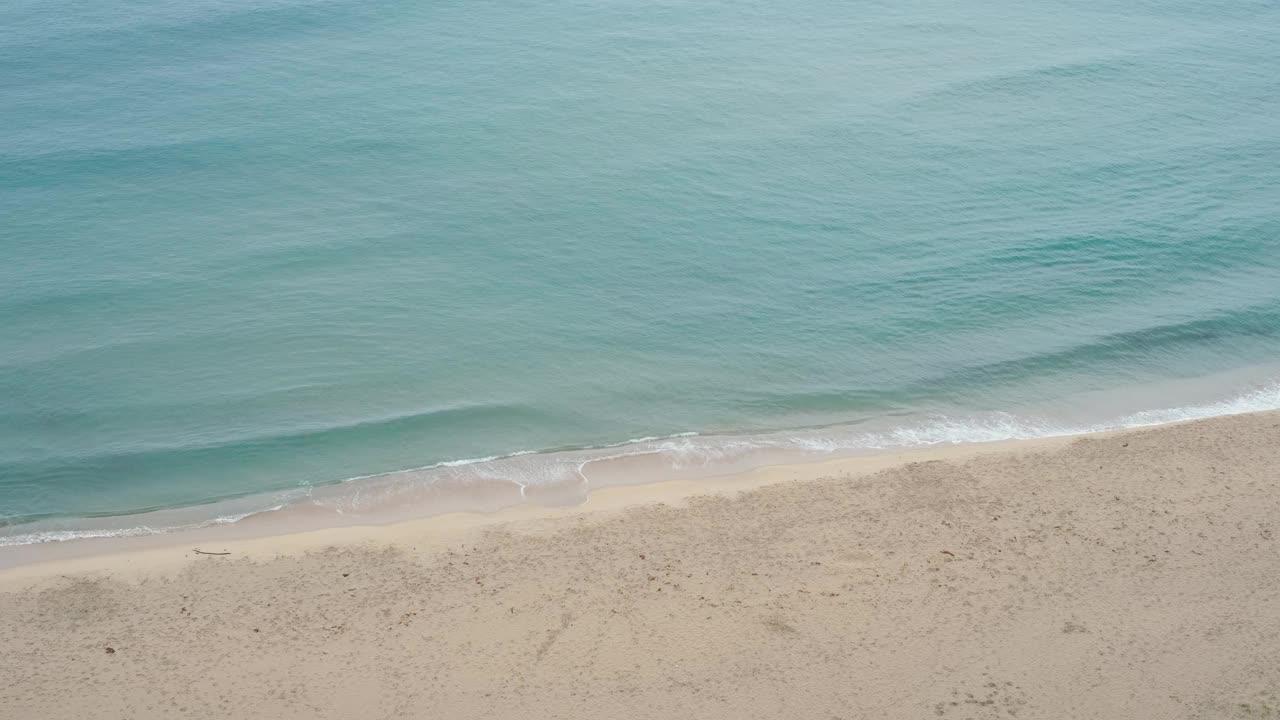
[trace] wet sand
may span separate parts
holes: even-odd
[[[377,528],[346,528],[199,546],[225,555],[195,555],[185,539],[132,551],[27,565],[0,572],[0,716],[19,718],[580,718],[894,718],[1280,718],[1280,414],[1262,412],[1102,436],[950,449],[893,457],[773,468],[730,479],[603,490],[582,507],[556,510],[525,508],[487,516],[447,516]]]

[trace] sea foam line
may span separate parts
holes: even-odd
[[[442,468],[461,467],[499,461],[523,456],[551,454],[555,452],[581,452],[606,449],[669,439],[699,436],[698,432],[688,431],[662,436],[648,436],[626,440],[615,443],[571,448],[556,451],[536,450],[522,450],[509,453],[471,458],[466,458],[444,461],[422,466],[370,474],[348,477],[338,482],[344,483],[433,470]]]
[[[144,525],[127,528],[112,529],[58,530],[45,531],[8,536],[0,536],[0,547],[5,547],[73,540],[136,537],[159,535],[177,531],[202,529],[219,525],[236,523],[250,516],[278,511],[288,507],[287,503],[268,508],[221,516],[197,523],[158,527],[153,527]]]
[[[1280,409],[1280,380],[1276,380],[1250,391],[1225,400],[1195,405],[1139,411],[1122,416],[1116,420],[1084,425],[1064,425],[1032,418],[1023,418],[1007,413],[995,413],[985,416],[971,416],[958,420],[943,417],[923,425],[902,427],[879,435],[885,439],[885,444],[872,449],[931,446],[935,445],[1047,438],[1140,428],[1164,424]]]

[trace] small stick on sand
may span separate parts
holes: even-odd
[[[232,554],[229,552],[209,552],[203,551],[199,549],[192,549],[196,554],[209,555],[217,555],[222,556]]]

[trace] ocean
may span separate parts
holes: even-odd
[[[596,484],[719,474],[769,461],[945,443],[1035,437],[1280,407],[1280,6],[1274,2],[1057,0],[956,2],[632,0],[365,2],[342,0],[10,0],[0,13],[0,545],[155,532],[299,506],[350,517],[394,503],[421,513],[531,501],[570,502]]]

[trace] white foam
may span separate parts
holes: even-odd
[[[0,547],[15,546],[50,542],[102,538],[132,537],[159,534],[181,528],[153,528],[145,526],[113,530],[70,530],[48,531],[0,537]]]
[[[1180,408],[1171,408],[1136,412],[1121,419],[1122,427],[1141,427],[1183,421],[1280,409],[1280,380],[1276,380],[1256,389],[1233,398],[1217,402]]]

